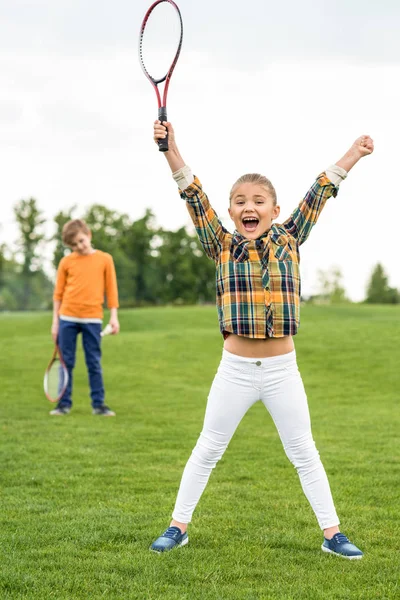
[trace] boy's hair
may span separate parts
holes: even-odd
[[[250,173],[241,176],[233,185],[230,192],[229,199],[230,204],[235,191],[236,187],[244,183],[250,183],[254,184],[259,185],[265,188],[271,196],[275,206],[277,203],[277,197],[275,189],[270,180],[264,176],[260,174],[256,173]]]
[[[64,224],[62,231],[62,241],[66,246],[70,246],[72,242],[75,237],[79,232],[82,232],[88,236],[91,232],[84,220],[76,219],[75,220],[71,220]]]

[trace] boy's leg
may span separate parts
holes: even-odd
[[[75,365],[76,353],[76,339],[80,329],[79,324],[61,319],[60,318],[59,325],[58,344],[68,371],[68,384],[65,392],[58,404],[59,407],[71,408],[72,403],[73,373],[73,369]]]
[[[104,398],[105,394],[101,364],[101,323],[82,323],[82,340],[85,357],[85,361],[87,366],[89,382],[91,394],[91,402],[94,409],[101,407],[104,403]]]
[[[264,367],[264,386],[262,400],[273,419],[288,457],[297,470],[303,490],[315,514],[321,529],[333,528],[339,524],[328,480],[313,439],[307,399],[300,373],[297,367],[295,352],[268,360],[272,361]]]

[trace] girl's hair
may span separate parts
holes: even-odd
[[[73,240],[78,233],[82,232],[88,236],[91,232],[84,220],[76,219],[75,220],[71,220],[66,223],[63,227],[62,232],[62,240],[65,245],[70,246]]]
[[[250,183],[254,184],[259,185],[265,188],[271,196],[275,206],[277,203],[277,197],[275,189],[270,180],[264,176],[260,174],[256,173],[249,173],[241,176],[234,184],[231,189],[229,199],[230,204],[235,191],[238,186],[244,183]]]

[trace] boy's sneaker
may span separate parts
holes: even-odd
[[[332,539],[328,540],[325,537],[323,543],[321,547],[324,552],[331,553],[338,555],[344,558],[350,559],[361,559],[363,556],[363,552],[350,542],[347,537],[343,534],[339,532],[332,537]]]
[[[150,550],[159,553],[172,550],[176,547],[184,546],[189,542],[187,532],[182,533],[179,527],[169,527],[161,536],[154,541],[150,547]]]
[[[58,416],[65,415],[69,413],[71,409],[67,406],[57,406],[55,409],[51,410],[49,414],[53,416]]]
[[[95,415],[99,415],[103,416],[110,417],[116,416],[116,413],[113,411],[107,406],[103,404],[104,405],[98,406],[100,407],[93,408],[92,414]]]

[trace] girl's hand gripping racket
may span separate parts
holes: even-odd
[[[149,8],[143,20],[140,31],[139,40],[139,60],[144,73],[155,89],[158,105],[158,119],[162,122],[167,121],[167,97],[170,80],[181,50],[183,35],[183,25],[180,11],[174,0],[157,0]],[[158,141],[159,150],[163,152],[168,151],[168,133],[165,138]],[[165,81],[162,99],[157,85]]]
[[[61,399],[65,392],[68,384],[68,372],[59,348],[56,343],[54,350],[53,355],[44,375],[44,391],[46,396],[50,402],[57,402]]]

